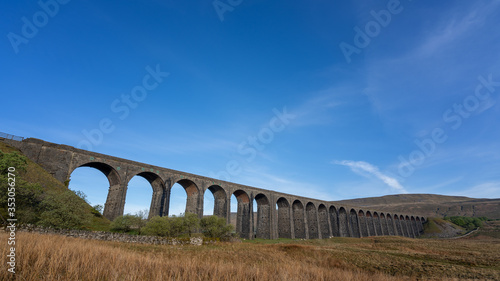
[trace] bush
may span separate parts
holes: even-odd
[[[192,233],[197,232],[195,231],[199,228],[200,222],[200,221],[197,215],[192,213],[186,213],[181,217],[182,219],[183,230],[179,233],[186,233],[186,231],[190,238],[192,234]]]
[[[4,218],[8,218],[8,192],[14,190],[16,195],[15,199],[16,217],[20,222],[34,224],[40,219],[40,214],[39,205],[42,199],[42,190],[39,184],[27,183],[22,177],[26,170],[27,162],[26,157],[15,152],[9,153],[4,153],[0,150],[0,215]],[[8,185],[13,182],[7,179],[14,177],[10,176],[9,178],[9,173],[14,174],[15,178],[14,187]],[[9,167],[15,167],[15,172],[9,172]]]
[[[46,193],[41,203],[42,215],[41,213],[39,224],[48,227],[69,229],[76,228],[81,228],[90,222],[92,216],[90,212],[82,212],[88,207],[85,201],[80,198],[70,190],[68,190],[61,192],[56,192],[54,191]]]
[[[13,167],[16,169],[16,173],[19,172],[24,172],[26,171],[27,161],[26,157],[15,152],[8,153],[4,153],[0,150],[0,174],[5,175],[7,175],[9,167]]]
[[[223,218],[215,216],[208,216],[210,217],[205,217],[201,219],[200,223],[201,231],[205,237],[213,238],[224,239],[229,237],[232,230],[233,230],[233,226],[229,224],[226,224],[226,220]]]
[[[484,221],[489,220],[485,217],[484,217],[475,218],[471,217],[453,216],[451,217],[445,217],[445,219],[455,224],[464,228],[468,231],[470,231],[474,229],[482,226],[482,221]]]
[[[125,214],[127,215],[120,216],[114,219],[110,226],[112,231],[125,232],[129,232],[133,230],[137,230],[139,235],[140,233],[141,235],[141,231],[144,225],[145,225],[145,221],[141,215],[135,214],[137,215]]]
[[[127,232],[131,230],[133,224],[134,219],[132,215],[128,214],[121,216],[115,218],[110,225],[111,230],[114,231],[123,232]]]
[[[163,236],[170,237],[178,237],[182,235],[187,235],[190,237],[196,231],[199,226],[199,220],[196,214],[188,213],[180,216],[164,217],[155,216],[149,220],[146,224],[143,229],[143,233],[149,235]]]
[[[92,214],[97,217],[102,217],[103,207],[103,206],[98,204],[93,206],[92,205],[91,212]]]
[[[166,236],[170,236],[171,230],[171,225],[168,217],[164,217],[156,216],[149,219],[149,220],[143,228],[143,234],[150,235],[160,236],[164,237]]]

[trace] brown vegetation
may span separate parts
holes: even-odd
[[[412,239],[397,237],[357,238],[335,238],[322,240],[286,241],[264,240],[239,243],[217,243],[213,245],[197,246],[174,246],[144,245],[87,240],[60,236],[18,232],[16,241],[17,257],[16,276],[18,280],[280,280],[365,280],[470,279],[481,279],[500,280],[500,240],[492,238],[488,240],[448,240]],[[7,280],[11,274],[4,269],[0,274],[0,280]],[[7,253],[7,243],[0,243],[1,253]],[[7,233],[0,233],[0,241],[7,241]],[[2,264],[6,264],[6,255],[2,255]]]

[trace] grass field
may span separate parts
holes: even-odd
[[[336,238],[321,240],[260,240],[238,243],[219,243],[201,246],[174,246],[144,245],[87,240],[61,236],[36,234],[19,232],[16,238],[17,261],[16,274],[17,280],[281,280],[448,280],[467,279],[500,280],[500,240],[492,237],[484,237],[480,239],[439,240],[435,239],[413,239],[397,237],[355,238]],[[2,254],[7,252],[7,233],[0,233]],[[0,280],[8,280],[10,275],[4,266],[0,276]],[[6,265],[6,255],[2,255],[2,264]]]

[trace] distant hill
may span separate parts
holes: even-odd
[[[429,217],[460,216],[479,217],[486,217],[492,219],[500,219],[500,198],[496,199],[480,199],[458,196],[450,196],[427,194],[401,194],[399,195],[391,195],[379,197],[374,197],[337,201],[333,203],[362,207],[369,209],[378,210],[393,213],[417,214]]]

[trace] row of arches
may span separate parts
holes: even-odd
[[[148,170],[143,168],[129,169],[124,173],[108,164],[100,162],[88,162],[77,166],[70,173],[80,167],[90,167],[98,170],[106,176],[109,182],[109,187],[106,202],[104,206],[104,216],[111,219],[123,214],[127,191],[127,187],[131,179],[137,176],[146,180],[151,187],[152,191],[149,213],[149,217],[156,216],[168,216],[172,203],[170,199],[172,187],[179,184],[186,193],[185,211],[203,216],[204,198],[208,191],[213,195],[213,215],[226,218],[227,222],[231,222],[231,198],[236,201],[236,208],[235,230],[244,238],[299,238],[306,239],[327,238],[332,236],[347,237],[361,237],[385,235],[397,235],[409,237],[417,237],[423,230],[424,218],[367,211],[337,207],[327,202],[323,203],[295,197],[290,195],[283,195],[273,192],[239,186],[223,186],[206,180],[190,179],[182,175],[170,175],[163,178],[154,169]]]

